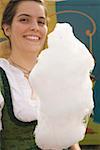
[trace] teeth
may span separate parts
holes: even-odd
[[[39,37],[35,36],[26,36],[27,39],[35,40],[39,40]]]

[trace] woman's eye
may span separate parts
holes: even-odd
[[[26,18],[22,18],[18,21],[25,23],[24,22],[26,23],[30,20]]]
[[[47,24],[44,22],[46,21],[38,21],[38,24],[43,25]]]

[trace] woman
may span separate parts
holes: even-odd
[[[36,146],[33,133],[33,129],[35,129],[37,116],[37,111],[39,102],[38,97],[35,92],[31,87],[30,78],[31,71],[34,67],[37,62],[37,57],[44,46],[48,30],[47,23],[47,13],[46,9],[42,0],[10,0],[4,12],[2,20],[2,27],[4,34],[8,37],[10,44],[11,51],[10,55],[8,59],[0,58],[0,76],[1,74],[0,81],[1,85],[0,91],[1,89],[0,98],[0,127],[1,133],[0,131],[1,140],[0,138],[1,146],[1,150],[36,150],[41,149]],[[77,150],[80,148],[75,145],[71,148]]]
[[[10,1],[4,13],[2,21],[2,27],[6,36],[9,38],[11,47],[11,54],[8,60],[2,59],[0,61],[0,65],[5,71],[9,80],[9,81],[11,88],[13,103],[14,110],[14,114],[9,113],[7,114],[6,110],[6,106],[4,106],[4,101],[2,97],[1,96],[0,103],[1,108],[5,107],[4,108],[2,113],[2,117],[3,129],[1,135],[1,140],[2,142],[1,149],[11,150],[10,149],[16,150],[15,149],[21,150],[32,149],[38,149],[35,145],[34,141],[33,140],[33,135],[32,131],[36,124],[36,113],[36,109],[38,104],[38,100],[36,96],[33,95],[34,91],[32,91],[29,80],[28,81],[29,74],[37,61],[37,56],[42,48],[43,48],[47,33],[47,19],[46,10],[42,1],[38,0],[28,1],[23,1],[19,0],[21,1]],[[23,92],[22,92],[18,89],[23,89]],[[12,81],[12,76],[14,76],[14,78]],[[17,86],[15,85],[17,80]],[[11,119],[9,119],[9,114],[10,116]],[[7,121],[4,119],[7,118]],[[16,120],[19,119],[20,121]],[[15,114],[16,118],[14,116]],[[22,123],[25,122],[27,123]]]

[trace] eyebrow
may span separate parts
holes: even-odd
[[[33,17],[31,15],[25,14],[21,14],[16,17],[26,16],[29,17]],[[41,16],[37,17],[41,19],[46,19],[46,17]]]

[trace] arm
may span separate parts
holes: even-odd
[[[1,150],[1,136],[2,124],[1,120],[2,114],[2,109],[4,105],[4,100],[2,95],[1,94],[1,90],[0,93],[0,150]]]
[[[2,95],[0,91],[0,132],[2,128],[1,118],[2,116],[2,109],[4,105],[4,100]]]

